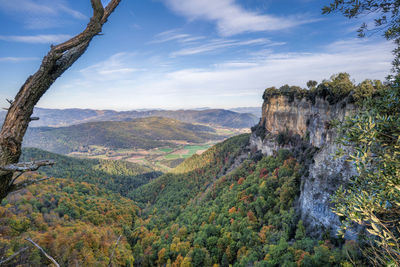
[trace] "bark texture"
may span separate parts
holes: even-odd
[[[113,0],[104,8],[100,0],[91,0],[91,4],[93,9],[93,15],[84,31],[67,41],[56,46],[52,46],[48,54],[44,57],[39,69],[36,73],[29,77],[20,89],[14,100],[10,102],[10,106],[0,133],[0,166],[5,167],[0,169],[0,201],[8,195],[16,185],[12,184],[13,178],[15,171],[3,169],[7,166],[18,163],[21,153],[21,149],[22,141],[28,127],[30,121],[37,119],[31,117],[35,106],[39,100],[55,81],[59,77],[86,51],[92,39],[102,31],[103,24],[106,23],[108,18],[122,0]]]

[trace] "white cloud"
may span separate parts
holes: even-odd
[[[53,91],[53,98],[49,97],[41,105],[52,107],[81,107],[126,109],[163,107],[176,108],[189,108],[205,106],[216,107],[251,106],[261,106],[261,97],[265,88],[272,86],[281,86],[285,84],[297,85],[305,87],[308,80],[315,80],[320,81],[340,72],[347,72],[358,82],[367,79],[384,79],[390,71],[393,45],[387,42],[366,42],[359,40],[351,40],[333,43],[318,52],[298,53],[276,53],[266,50],[249,55],[247,59],[216,63],[208,67],[195,69],[189,68],[166,72],[154,70],[148,71],[141,71],[139,75],[131,76],[135,70],[125,54],[116,54],[108,60],[91,67],[82,72],[84,84],[68,81],[64,86]],[[115,70],[118,75],[108,77],[107,82],[99,79],[99,73]],[[61,101],[55,101],[58,92],[63,96]],[[80,88],[75,96],[72,88]],[[94,100],[88,104],[87,99]]]
[[[26,26],[28,28],[34,29],[51,28],[57,27],[63,21],[59,20],[62,15],[66,15],[74,19],[87,19],[87,16],[78,11],[73,9],[68,6],[68,2],[64,0],[40,0],[42,1],[34,0],[0,0],[0,11],[17,16],[18,20],[23,22]]]
[[[367,78],[378,79],[382,79],[389,73],[392,56],[391,52],[392,44],[386,42],[378,43],[367,43],[357,40],[344,42],[337,42],[325,48],[323,52],[309,53],[280,53],[276,54],[272,53],[266,54],[257,58],[250,58],[246,61],[224,63],[208,69],[187,69],[169,73],[167,76],[167,82],[170,88],[210,88],[211,91],[216,88],[222,92],[227,90],[241,92],[250,90],[259,91],[268,86],[280,86],[286,83],[304,86],[309,79],[320,80],[328,78],[333,74],[340,72],[349,72],[356,81],[360,81]]]
[[[258,63],[252,62],[224,62],[226,63],[216,64],[215,63],[215,67],[220,68],[218,69],[225,68],[239,68],[254,67],[258,66]]]
[[[171,41],[176,41],[182,43],[189,43],[197,41],[206,38],[203,36],[194,36],[190,34],[185,33],[181,33],[179,30],[173,29],[175,30],[170,30],[163,32],[160,33],[155,36],[154,40],[149,43],[163,43]]]
[[[77,19],[87,19],[87,16],[86,16],[80,12],[76,10],[72,9],[65,5],[59,5],[58,7],[60,11],[61,11]]]
[[[21,13],[48,15],[54,15],[57,13],[53,5],[53,7],[49,5],[45,4],[40,4],[34,1],[30,0],[15,0],[11,1],[7,0],[0,0],[0,9],[3,10],[10,12]]]
[[[6,0],[0,0],[0,9],[10,12],[17,13],[40,15],[49,15],[53,16],[58,15],[61,13],[65,13],[75,18],[80,19],[86,19],[86,16],[80,12],[72,9],[67,5],[65,1],[61,0],[46,0],[42,1],[28,0],[12,0],[14,1]]]
[[[192,20],[197,19],[209,20],[215,22],[221,35],[225,36],[229,36],[246,32],[272,31],[277,30],[281,30],[294,27],[303,24],[315,21],[304,16],[296,16],[280,17],[262,14],[250,11],[244,9],[232,0],[164,0],[168,7],[179,14],[181,14]]]
[[[0,57],[0,62],[14,62],[31,61],[36,60],[39,58],[31,57]]]
[[[282,45],[287,44],[284,42],[273,42],[265,38],[259,38],[243,40],[239,40],[223,38],[217,39],[203,40],[207,38],[203,36],[195,36],[187,33],[183,33],[178,29],[174,29],[158,33],[160,34],[155,35],[154,40],[150,42],[151,44],[158,43],[173,42],[177,42],[181,48],[175,51],[170,54],[171,57],[194,55],[203,53],[212,52],[216,50],[242,46],[254,46],[261,45],[267,47]],[[197,42],[202,39],[202,42]]]
[[[62,34],[56,34],[52,35],[42,35],[22,36],[8,36],[0,35],[0,40],[8,41],[13,42],[32,43],[45,44],[51,44],[60,43],[65,41],[71,38],[73,36]]]
[[[274,43],[267,39],[263,38],[258,38],[256,39],[252,39],[241,41],[234,40],[224,39],[213,40],[205,44],[201,45],[184,48],[180,50],[176,51],[170,55],[174,57],[179,56],[185,56],[198,54],[215,51],[216,50],[229,48],[234,47],[242,46],[257,45],[270,46],[277,45],[281,45],[285,43]]]
[[[122,52],[115,54],[106,60],[83,69],[79,71],[84,77],[90,80],[102,81],[106,81],[122,79],[127,78],[134,72],[139,71],[135,68],[127,67],[127,63],[132,56],[132,54]]]

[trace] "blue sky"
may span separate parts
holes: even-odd
[[[330,1],[306,0],[123,0],[102,30],[104,35],[95,38],[88,50],[49,90],[41,100],[38,106],[52,108],[87,108],[124,110],[144,108],[186,108],[209,107],[224,108],[250,106],[261,106],[263,90],[268,87],[288,84],[304,86],[308,80],[321,80],[339,72],[347,71],[357,83],[365,79],[383,79],[390,72],[391,51],[394,46],[378,35],[362,39],[356,38],[356,30],[362,21],[371,21],[372,17],[364,17],[359,20],[349,20],[339,15],[321,15],[321,7]],[[0,78],[1,82],[0,103],[6,107],[6,98],[13,98],[27,77],[35,72],[51,44],[59,43],[80,32],[86,25],[92,12],[89,0],[0,0]]]

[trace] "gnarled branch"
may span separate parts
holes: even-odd
[[[23,162],[21,163],[11,164],[4,166],[0,166],[0,170],[4,171],[13,172],[22,172],[35,171],[44,166],[53,166],[55,163],[55,161],[51,160],[41,160],[43,161]]]

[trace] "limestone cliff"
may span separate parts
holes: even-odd
[[[335,131],[330,124],[333,119],[342,120],[356,108],[347,98],[333,104],[321,97],[317,97],[312,100],[306,97],[295,98],[283,95],[277,95],[266,98],[262,108],[262,117],[259,124],[253,130],[250,143],[253,150],[260,150],[263,154],[270,155],[279,149],[284,148],[295,151],[304,150],[308,147],[314,152],[306,163],[306,168],[301,183],[301,193],[299,201],[299,209],[302,219],[310,233],[317,235],[326,230],[336,231],[339,225],[338,217],[330,209],[330,196],[341,184],[345,184],[348,179],[354,174],[354,170],[350,164],[343,159],[335,159],[333,155],[338,147],[335,143]]]

